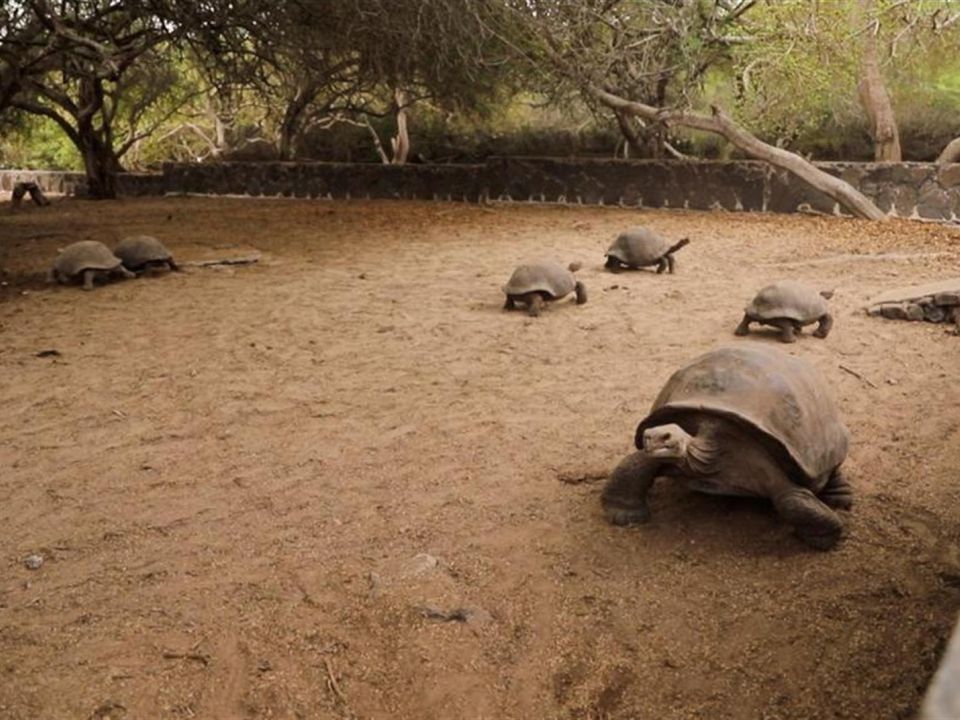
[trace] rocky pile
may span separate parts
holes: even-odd
[[[942,281],[892,290],[875,297],[867,307],[867,313],[872,316],[879,316],[891,319],[925,321],[939,323],[944,322],[957,324],[955,331],[960,335],[960,278],[953,278]]]

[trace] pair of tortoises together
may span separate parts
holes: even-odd
[[[577,304],[584,304],[587,300],[586,288],[582,282],[576,280],[573,274],[582,266],[578,263],[572,263],[566,268],[554,260],[541,260],[519,265],[503,288],[506,298],[504,309],[513,309],[519,304],[525,306],[530,316],[538,316],[545,303],[561,299],[575,292]],[[613,272],[658,265],[657,273],[668,272],[673,274],[675,267],[674,253],[690,242],[685,238],[672,245],[652,230],[638,226],[621,233],[607,251],[605,267]]]
[[[848,450],[849,436],[819,374],[805,361],[767,346],[752,345],[720,349],[704,354],[673,374],[658,395],[648,416],[639,423],[634,437],[637,451],[626,457],[615,469],[602,492],[602,504],[608,521],[620,525],[646,522],[651,518],[646,497],[658,476],[683,480],[693,490],[712,494],[768,497],[783,520],[794,527],[800,538],[815,549],[826,550],[836,546],[844,525],[834,510],[852,507],[852,492],[840,469]]]
[[[62,250],[55,260],[49,272],[48,281],[64,283],[81,280],[84,290],[93,290],[95,280],[104,280],[116,274],[130,279],[152,269],[164,267],[172,271],[179,270],[169,250],[158,240],[150,236],[141,235],[123,238],[112,251],[104,244],[98,241],[81,241],[73,243]]]

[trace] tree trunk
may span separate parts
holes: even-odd
[[[294,153],[294,146],[302,124],[303,115],[307,108],[314,100],[318,91],[317,82],[308,82],[299,85],[294,96],[288,103],[279,129],[278,146],[279,159],[283,161],[292,160]]]
[[[391,164],[405,164],[410,150],[410,144],[408,130],[408,105],[409,99],[405,91],[396,88],[395,92],[397,132],[396,136],[390,139],[393,153]]]
[[[858,86],[859,95],[868,117],[874,142],[875,160],[879,162],[901,162],[902,156],[897,125],[891,101],[882,76],[878,54],[875,26],[866,30],[863,59],[863,75]],[[863,17],[870,23],[876,15],[875,0],[861,0],[860,9]]]
[[[95,135],[81,135],[81,142],[80,151],[83,159],[86,176],[88,196],[95,199],[114,199],[117,195],[117,174],[120,169],[120,165],[114,154],[113,149],[105,144]]]
[[[631,116],[621,111],[615,111],[614,113],[621,133],[634,157],[643,157],[644,153],[644,148],[640,139],[639,134],[634,126],[631,122]]]
[[[947,144],[947,145],[938,157],[936,161],[937,165],[942,165],[960,162],[960,137],[958,137]]]
[[[734,145],[753,157],[760,159],[790,172],[832,198],[856,216],[874,220],[884,220],[886,215],[865,196],[848,183],[820,170],[800,156],[788,151],[765,143],[734,123],[719,107],[715,106],[710,116],[685,111],[663,110],[641,103],[630,101],[596,87],[589,86],[585,88],[600,101],[612,109],[640,116],[651,122],[661,122],[668,126],[677,125],[722,135]]]

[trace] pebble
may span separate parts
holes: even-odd
[[[32,554],[24,558],[24,564],[28,569],[33,570],[38,570],[42,566],[44,562],[44,558],[40,555],[36,554]]]

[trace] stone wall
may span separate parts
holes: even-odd
[[[477,202],[487,200],[607,205],[628,207],[714,209],[792,213],[806,209],[832,214],[842,213],[836,202],[785,172],[760,161],[700,162],[530,158],[493,158],[484,164],[470,165],[417,164],[396,166],[374,164],[250,162],[196,164],[165,164],[161,174],[122,174],[118,183],[122,195],[192,194],[340,198],[432,199]],[[960,164],[939,167],[930,163],[818,163],[818,167],[853,184],[890,215],[938,220],[960,220]],[[82,174],[34,171],[0,171],[0,190],[9,190],[17,179],[36,179],[47,192],[82,195]]]

